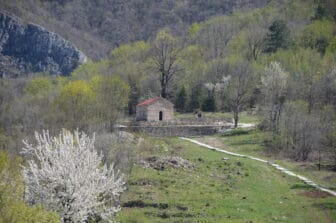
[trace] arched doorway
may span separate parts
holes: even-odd
[[[161,110],[159,113],[159,121],[162,121],[163,119],[163,112]]]

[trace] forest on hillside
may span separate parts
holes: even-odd
[[[172,0],[133,0],[129,1],[121,0],[72,0],[68,1],[64,0],[52,0],[48,1],[40,0],[1,0],[0,9],[4,11],[24,19],[26,21],[33,22],[61,35],[78,46],[85,54],[94,59],[103,58],[110,54],[111,49],[115,48],[122,44],[142,40],[147,40],[153,38],[158,30],[164,27],[169,27],[174,34],[182,35],[186,33],[188,26],[195,22],[204,21],[212,16],[231,13],[235,8],[253,8],[263,6],[269,1],[265,0],[242,0],[238,1],[226,0],[213,0],[209,1],[191,0],[178,1]]]
[[[51,11],[50,26],[65,29],[69,23],[71,28],[63,34],[70,39],[83,35],[83,44],[101,42],[86,50],[94,59],[80,66],[67,77],[38,73],[14,79],[6,78],[0,79],[0,158],[3,163],[0,174],[7,175],[14,173],[14,177],[0,187],[0,195],[10,194],[6,201],[8,205],[0,208],[0,213],[12,213],[19,208],[32,217],[43,216],[47,219],[54,218],[39,207],[31,207],[22,202],[23,184],[19,169],[23,161],[20,153],[23,138],[32,139],[35,131],[49,130],[51,135],[57,135],[63,129],[84,131],[90,134],[95,132],[104,145],[113,146],[107,143],[114,126],[121,119],[131,119],[134,114],[136,104],[143,100],[160,95],[174,102],[176,111],[182,113],[200,110],[210,112],[232,112],[236,125],[239,121],[239,114],[243,111],[259,116],[260,122],[258,127],[268,135],[264,142],[270,153],[296,161],[317,161],[336,166],[336,3],[331,0],[289,1],[238,1],[251,7],[236,9],[231,5],[232,1],[215,1],[208,5],[201,1],[155,1],[161,7],[152,6],[150,11],[144,1],[119,1],[123,4],[108,4],[111,1],[87,1],[88,11],[77,11],[73,14],[75,7],[82,1],[5,1],[4,8],[20,15],[28,10],[27,18],[42,19],[33,15],[36,10],[47,16]],[[129,150],[115,140],[117,155],[110,157],[112,152],[105,152],[109,163],[114,161],[122,171],[127,172],[128,162],[116,162],[129,159]],[[115,20],[114,8],[124,4],[134,4],[139,11],[124,12],[128,7],[118,10],[128,20]],[[155,12],[156,8],[165,9],[161,3],[174,10]],[[99,3],[104,3],[113,8],[94,7]],[[232,10],[230,14],[220,15],[227,10]],[[13,190],[9,184],[20,185]],[[103,21],[107,18],[111,19],[110,24]],[[81,21],[77,16],[86,18]],[[105,49],[112,49],[108,54]],[[113,13],[110,17],[105,13]],[[134,19],[133,15],[142,20]]]

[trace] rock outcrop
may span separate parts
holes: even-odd
[[[34,72],[47,72],[51,74],[68,75],[79,65],[86,61],[86,56],[71,43],[60,36],[59,35],[49,31],[42,27],[31,23],[25,23],[18,18],[0,12],[0,76],[17,76],[23,74],[28,74]]]

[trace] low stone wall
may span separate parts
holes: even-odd
[[[200,125],[217,126],[226,125],[227,123],[231,123],[232,120],[228,118],[217,118],[203,117],[201,118],[186,118],[174,119],[167,121],[138,121],[134,120],[130,123],[119,123],[122,125],[143,126],[158,126],[177,125],[182,125],[186,126],[195,125]]]
[[[231,122],[232,120],[229,118],[221,118],[207,117],[203,117],[199,118],[196,117],[192,118],[182,118],[176,119],[175,118],[174,123],[178,124],[189,125],[189,124],[196,125],[226,125],[226,124]]]
[[[224,125],[177,125],[155,126],[154,125],[148,126],[137,126],[119,127],[119,130],[137,132],[146,134],[150,136],[169,136],[167,137],[176,136],[191,136],[206,135],[210,135],[218,133],[220,130],[227,129],[231,127],[231,124],[228,124]]]

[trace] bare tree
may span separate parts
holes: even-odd
[[[200,32],[199,40],[201,45],[205,47],[207,50],[208,57],[213,59],[218,58],[224,58],[225,54],[226,47],[230,40],[236,35],[238,30],[239,30],[237,22],[234,19],[227,16],[221,16],[223,17],[214,18],[208,21],[204,27]]]
[[[169,91],[169,87],[171,87],[174,75],[179,71],[178,67],[176,62],[181,49],[178,45],[177,41],[172,35],[165,31],[162,31],[157,34],[157,36],[152,45],[151,54],[151,61],[155,72],[158,72],[160,76],[159,79],[161,86],[161,97],[167,98]]]
[[[325,105],[332,104],[330,105],[336,106],[336,65],[335,65],[330,69],[332,70],[327,71],[326,75],[323,76],[319,82],[319,86],[318,87],[319,89],[318,94],[320,102]]]
[[[104,219],[111,220],[114,214],[120,209],[115,200],[124,189],[124,183],[123,178],[119,173],[114,170],[113,166],[108,167],[102,163],[102,157],[97,154],[94,147],[94,138],[89,138],[86,134],[76,131],[72,134],[70,131],[63,130],[58,137],[50,137],[48,131],[45,131],[41,134],[35,133],[37,144],[33,145],[24,140],[23,153],[27,155],[31,158],[28,162],[28,166],[23,168],[23,175],[26,185],[25,194],[26,200],[33,204],[43,204],[47,209],[55,211],[59,213],[61,222],[80,222],[92,219],[98,216]]]
[[[257,60],[259,56],[262,52],[264,48],[265,44],[265,43],[264,39],[266,34],[266,30],[255,25],[255,26],[250,27],[247,33],[248,54],[247,57],[250,60]]]
[[[320,153],[320,147],[319,143],[321,134],[318,128],[318,118],[314,115],[309,113],[308,109],[309,105],[303,101],[291,101],[285,103],[283,111],[283,115],[280,117],[278,141],[279,144],[277,146],[285,152],[287,156],[292,159],[306,161],[311,153],[314,152]],[[319,161],[320,164],[320,158]]]
[[[336,166],[336,114],[335,109],[332,105],[328,105],[323,108],[323,109],[320,116],[320,122],[321,140],[321,144],[323,148],[323,152],[327,152],[328,156],[327,157],[332,160],[335,166]]]
[[[228,73],[224,76],[221,82],[216,87],[221,93],[224,96],[223,99],[229,106],[232,109],[234,117],[234,127],[236,128],[238,125],[239,117],[239,113],[248,102],[251,97],[254,90],[253,85],[254,87],[254,79],[251,66],[248,62],[244,61],[239,61],[232,64],[226,64]]]

